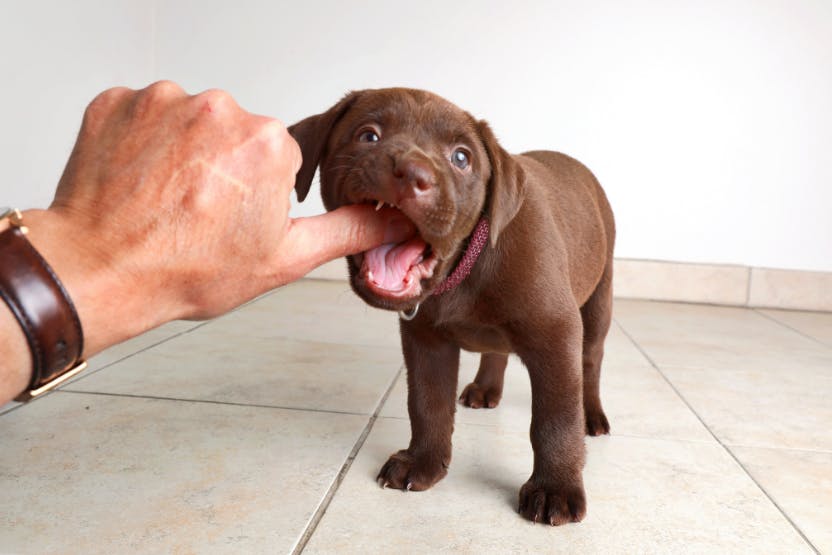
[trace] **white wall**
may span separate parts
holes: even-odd
[[[586,162],[606,187],[619,221],[618,257],[832,271],[832,67],[832,2],[751,0],[684,2],[640,1],[574,2],[563,1],[515,2],[475,0],[402,2],[376,0],[281,2],[270,1],[180,0],[157,3],[154,78],[172,78],[194,92],[215,86],[231,91],[243,107],[291,122],[326,108],[350,89],[398,85],[431,89],[490,122],[509,151],[546,147],[567,152]],[[13,81],[0,92],[13,123],[1,131],[3,146],[19,141],[32,146],[4,149],[5,169],[17,178],[0,186],[5,198],[29,200],[28,189],[57,174],[87,98],[112,82],[134,83],[146,74],[149,30],[147,3],[99,3],[98,24],[65,30],[60,20],[78,15],[67,8],[51,23],[33,19],[28,32],[18,30],[26,14],[40,15],[43,9],[17,8],[0,28],[18,29],[12,70],[38,67],[34,83],[50,87],[33,100],[31,83]],[[323,210],[315,193],[295,214],[309,214]],[[84,65],[80,73],[67,68],[68,63]],[[20,50],[20,46],[37,40],[37,48]],[[37,148],[48,135],[48,151]],[[128,57],[124,64],[112,63],[119,55]],[[44,203],[42,192],[31,202]]]
[[[127,0],[19,1],[0,0],[0,143],[0,206],[44,207],[49,204],[80,125],[84,108],[97,93],[116,84],[139,86],[153,78],[152,60],[153,4]]]

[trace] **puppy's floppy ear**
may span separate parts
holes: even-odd
[[[486,121],[482,120],[477,123],[480,137],[488,155],[491,167],[491,172],[486,203],[486,212],[490,223],[489,239],[492,247],[496,246],[498,237],[501,232],[516,215],[522,205],[525,189],[525,175],[521,166],[499,144],[492,130]]]
[[[358,96],[358,92],[351,92],[326,112],[306,118],[288,127],[289,134],[299,143],[302,155],[302,165],[296,176],[295,188],[298,200],[302,202],[307,196],[314,176],[318,166],[324,154],[330,134],[335,125],[354,102]]]

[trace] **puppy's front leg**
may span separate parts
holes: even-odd
[[[534,330],[525,330],[517,335],[521,338],[518,351],[530,375],[532,394],[531,440],[534,453],[534,467],[531,477],[521,488],[519,498],[519,512],[529,520],[556,525],[583,520],[586,512],[586,505],[582,474],[585,458],[584,429],[584,416],[582,400],[582,336],[580,315],[576,309],[574,314],[567,314]]]
[[[402,321],[401,334],[408,381],[408,408],[412,433],[409,447],[392,455],[380,472],[377,479],[382,486],[418,491],[428,489],[446,475],[451,457],[451,438],[453,427],[460,352],[459,347],[439,337],[432,329],[419,327],[416,323]]]

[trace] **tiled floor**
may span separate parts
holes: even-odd
[[[380,489],[373,478],[388,454],[407,445],[406,394],[395,314],[369,309],[343,283],[307,281],[286,287],[218,320],[203,324],[176,321],[94,358],[91,370],[59,391],[27,406],[7,405],[0,419],[0,553],[442,553],[832,553],[832,315],[617,300],[602,378],[602,396],[612,427],[612,436],[589,439],[585,477],[590,512],[583,523],[554,528],[527,523],[514,512],[518,490],[531,470],[529,382],[518,359],[510,362],[504,399],[496,410],[458,409],[453,463],[447,477],[429,492],[411,493]],[[477,357],[464,354],[460,388],[475,374]]]

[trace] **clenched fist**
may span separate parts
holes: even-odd
[[[290,195],[301,160],[300,149],[279,120],[247,113],[225,91],[211,90],[192,96],[172,82],[159,82],[139,91],[119,87],[101,93],[87,108],[79,134],[49,210],[24,210],[30,240],[64,283],[79,312],[86,340],[85,357],[172,319],[213,317],[273,288],[296,279],[328,260],[373,248],[385,242],[400,242],[414,233],[412,223],[395,210],[373,211],[371,206],[352,206],[311,218],[289,219]],[[17,345],[26,357],[26,344],[13,326],[0,329],[0,355],[11,361]],[[2,303],[0,322],[13,322]]]

